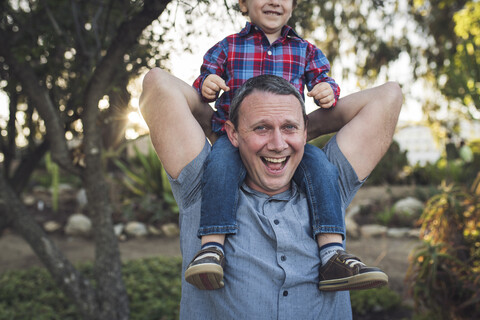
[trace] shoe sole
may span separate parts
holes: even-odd
[[[202,264],[189,267],[185,273],[185,280],[196,287],[201,290],[212,290],[219,289],[224,287],[223,276],[223,271],[222,267],[216,264]]]
[[[375,288],[383,286],[388,283],[388,277],[385,273],[381,272],[369,272],[367,273],[361,274],[345,278],[329,280],[324,280],[319,282],[319,289],[322,291],[332,291],[355,290],[359,290]]]

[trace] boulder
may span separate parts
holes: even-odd
[[[146,225],[143,223],[135,221],[131,221],[126,224],[125,228],[125,232],[128,236],[137,237],[143,237],[148,235],[148,231]]]
[[[393,206],[393,213],[392,222],[396,225],[400,227],[413,227],[416,222],[420,216],[424,208],[423,202],[413,197],[407,197],[396,202]]]
[[[180,231],[177,224],[173,223],[169,223],[161,226],[161,230],[165,236],[170,237],[175,237],[179,235]]]
[[[360,228],[360,232],[363,237],[376,237],[385,236],[387,232],[388,228],[381,225],[372,224],[368,225],[362,225]]]
[[[65,232],[67,235],[74,236],[86,236],[90,235],[92,227],[92,224],[90,218],[80,213],[76,213],[76,214],[71,215],[68,220],[65,228]]]

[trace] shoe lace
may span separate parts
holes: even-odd
[[[364,263],[356,259],[347,259],[346,261],[345,259],[345,264],[346,264],[350,267],[355,267],[356,265],[363,266],[367,266]]]

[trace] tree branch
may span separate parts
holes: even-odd
[[[26,93],[37,109],[40,115],[45,122],[47,130],[47,138],[51,145],[52,155],[52,159],[60,165],[64,169],[75,174],[79,174],[79,169],[74,166],[71,160],[65,138],[65,134],[62,121],[45,88],[39,85],[39,81],[34,71],[30,65],[18,61],[18,60],[11,51],[8,39],[3,30],[0,30],[0,54],[4,57],[6,62],[13,71]]]

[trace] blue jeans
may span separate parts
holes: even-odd
[[[200,224],[198,232],[199,237],[212,234],[233,234],[237,233],[236,214],[238,203],[238,196],[239,188],[245,179],[246,171],[239,154],[238,149],[233,146],[226,135],[221,135],[215,143],[205,163],[205,168],[202,180],[203,188]],[[339,191],[337,168],[329,162],[323,150],[308,144],[305,147],[304,155],[294,175],[293,179],[299,187],[307,196],[313,232],[314,236],[321,233],[333,233],[340,234],[345,237],[344,221],[341,206],[341,199]]]

